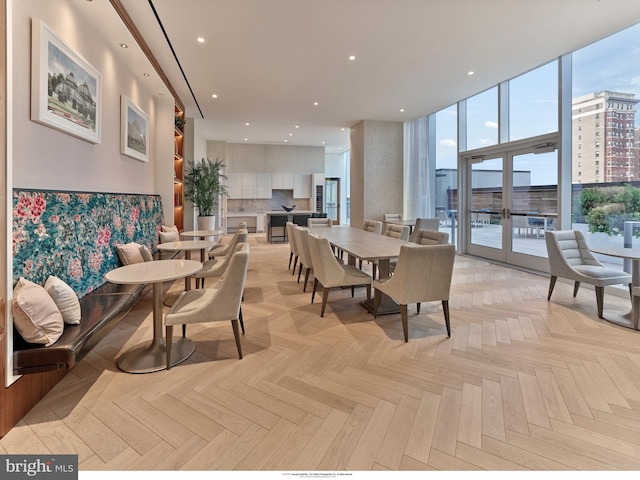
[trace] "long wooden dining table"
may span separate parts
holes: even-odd
[[[390,276],[390,260],[398,257],[401,245],[415,245],[410,242],[345,225],[346,226],[320,227],[314,227],[309,230],[328,240],[330,244],[348,255],[347,262],[351,265],[356,265],[356,259],[378,263],[379,280]],[[383,294],[378,310],[378,314],[399,313],[399,305],[390,298]],[[363,303],[369,310],[373,312],[373,301]]]

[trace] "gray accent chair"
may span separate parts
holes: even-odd
[[[586,283],[594,286],[596,295],[598,318],[603,318],[604,287],[609,285],[628,284],[631,293],[631,275],[619,270],[606,267],[597,260],[590,251],[583,233],[581,231],[566,230],[562,231],[545,231],[545,239],[550,267],[550,282],[548,296],[548,300],[550,300],[557,278],[560,277],[575,281],[573,296],[577,295],[581,283]]]
[[[383,293],[387,295],[400,304],[400,310],[405,343],[408,342],[408,304],[417,303],[417,313],[420,314],[420,303],[430,301],[441,301],[443,309],[448,338],[450,337],[449,296],[455,257],[455,247],[451,244],[445,245],[405,245],[401,246],[397,264],[394,274],[387,279],[374,281],[374,316],[377,315],[377,310]]]

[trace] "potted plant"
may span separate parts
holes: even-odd
[[[198,229],[205,230],[215,230],[215,216],[220,198],[227,195],[227,187],[222,181],[227,177],[221,172],[224,167],[223,161],[217,158],[213,161],[207,158],[203,158],[200,162],[187,161],[184,178],[184,197],[188,200],[192,202],[198,211]]]

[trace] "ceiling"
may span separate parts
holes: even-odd
[[[349,150],[349,127],[362,120],[408,121],[435,111],[640,21],[640,0],[230,0],[119,0],[137,27],[186,108],[187,117],[200,119],[204,136],[209,140],[236,142],[325,146],[327,153]],[[107,0],[73,0],[106,39],[115,44],[133,41]],[[123,53],[134,74],[141,75],[149,63],[141,59],[142,53],[136,45]],[[155,72],[147,79],[151,89],[165,90]]]

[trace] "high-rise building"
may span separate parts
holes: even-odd
[[[640,180],[640,162],[635,126],[635,107],[640,100],[635,99],[635,94],[606,91],[601,91],[574,98],[572,102],[572,183],[596,183],[633,181]]]

